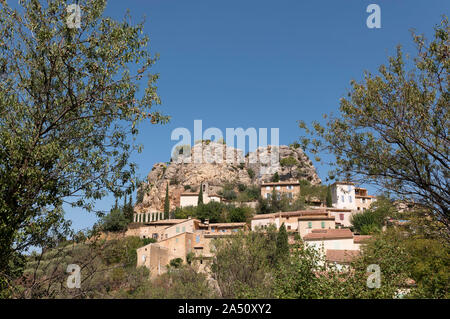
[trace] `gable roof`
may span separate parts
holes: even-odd
[[[360,251],[356,250],[345,250],[327,249],[326,252],[326,260],[331,262],[344,263],[349,263],[356,257],[360,254]]]
[[[327,212],[324,210],[314,209],[312,210],[304,210],[288,212],[281,212],[266,214],[258,214],[253,217],[252,220],[259,219],[274,218],[281,217],[285,217],[306,216],[310,216],[327,215]]]
[[[349,230],[351,229],[314,229],[310,231],[312,232],[303,236],[303,240],[309,241],[318,240],[340,239],[349,239],[353,238],[353,233]]]

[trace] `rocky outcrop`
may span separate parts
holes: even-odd
[[[201,183],[206,183],[208,187],[208,193],[219,193],[222,189],[223,185],[227,183],[241,183],[246,185],[259,184],[264,181],[270,181],[274,173],[278,172],[281,180],[298,179],[304,179],[309,181],[313,184],[320,184],[321,182],[312,163],[300,148],[294,148],[286,146],[275,147],[271,146],[260,148],[244,156],[242,150],[229,147],[224,144],[211,142],[202,142],[195,145],[191,148],[178,149],[169,163],[156,163],[147,177],[147,181],[143,186],[145,193],[142,203],[135,207],[135,211],[159,211],[163,210],[167,183],[169,187],[170,205],[171,209],[179,205],[180,194],[187,191],[198,191]],[[292,157],[299,163],[294,167],[284,167],[279,164],[282,158]]]

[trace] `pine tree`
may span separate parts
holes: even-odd
[[[169,186],[167,182],[166,191],[164,206],[164,218],[167,219],[169,218],[170,209],[169,196]]]
[[[203,188],[201,183],[200,185],[200,189],[198,199],[198,204],[197,202],[198,206],[199,206],[203,204]]]
[[[282,261],[288,258],[289,256],[289,250],[288,237],[286,229],[284,224],[283,222],[279,229],[276,242],[276,254],[278,262]]]

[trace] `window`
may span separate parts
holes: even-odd
[[[182,232],[185,232],[186,230],[184,225],[182,228]]]
[[[266,190],[270,190],[272,188],[270,186],[266,186]]]
[[[286,187],[288,190],[292,190],[294,188],[292,187],[294,186],[290,185]]]
[[[291,226],[289,224],[287,227],[288,230],[291,230]]]
[[[196,237],[196,243],[199,243],[200,241],[200,237],[198,234]]]
[[[344,201],[345,203],[345,198],[343,194],[341,197],[343,203]]]
[[[344,220],[344,214],[340,213],[342,214],[339,214],[341,222],[342,221]],[[358,209],[359,211],[359,208]]]
[[[177,225],[176,229],[176,233],[179,233],[180,231],[179,227]]]
[[[213,227],[211,227],[211,232],[215,232],[215,228]]]
[[[293,198],[293,194],[291,193],[287,193],[287,197],[291,199]]]
[[[364,197],[362,200],[362,203],[365,203],[366,201],[366,199]]]
[[[312,222],[308,222],[308,228],[311,229],[312,227]]]
[[[349,184],[347,188],[348,192],[351,192],[351,186]]]
[[[279,190],[282,188],[280,186],[276,186],[276,189]]]
[[[177,242],[178,244],[179,238],[176,238],[175,242],[176,240],[176,244]]]
[[[325,229],[323,228],[325,228],[325,223],[323,220],[321,223],[321,228]]]
[[[352,198],[353,197],[349,196],[349,202],[352,203]]]
[[[267,193],[266,196],[267,199],[270,199],[272,195],[273,194]]]

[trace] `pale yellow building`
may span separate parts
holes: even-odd
[[[270,199],[272,195],[274,190],[275,190],[278,198],[280,199],[282,195],[286,195],[288,198],[293,199],[297,197],[300,193],[300,183],[297,181],[284,181],[282,182],[272,182],[262,183],[260,187],[261,187],[261,197],[265,199]]]
[[[369,209],[370,205],[376,200],[375,196],[369,195],[368,194],[367,189],[358,187],[355,187],[355,197],[356,207],[357,211],[364,211],[368,209]]]

